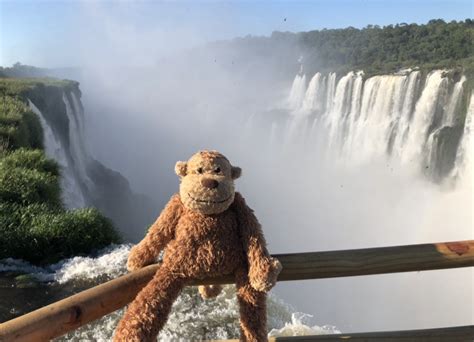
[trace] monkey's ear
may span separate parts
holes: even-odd
[[[178,161],[175,166],[175,170],[176,174],[180,177],[182,177],[186,176],[187,172],[187,163],[182,161]]]
[[[242,169],[239,167],[232,166],[231,171],[231,176],[233,180],[234,178],[234,180],[240,177],[242,172]]]

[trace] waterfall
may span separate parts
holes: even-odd
[[[328,75],[327,88],[326,106],[326,110],[329,111],[332,107],[333,100],[336,83],[336,73],[331,73]]]
[[[61,178],[62,200],[64,204],[67,208],[81,208],[85,206],[85,201],[83,193],[73,168],[66,154],[67,150],[55,134],[42,113],[29,99],[28,101],[30,107],[34,113],[38,115],[43,131],[44,138],[45,152],[48,157],[56,160],[60,167],[61,171]]]
[[[303,111],[308,112],[313,111],[318,111],[318,112],[322,110],[322,103],[321,99],[323,94],[324,88],[324,79],[320,73],[316,73],[309,83],[308,88],[305,94],[302,106]]]
[[[461,98],[461,97],[463,90],[463,86],[467,78],[463,75],[461,78],[454,86],[453,92],[446,109],[446,115],[443,121],[444,126],[445,125],[449,125],[451,126],[456,124],[456,111],[459,105]]]
[[[84,138],[82,135],[82,131],[78,113],[73,106],[72,107],[67,95],[64,92],[63,97],[63,101],[66,107],[66,112],[69,122],[69,131],[70,153],[74,167],[74,169],[80,182],[89,189],[92,187],[92,182],[87,173],[88,162],[90,158],[86,150],[84,143]]]
[[[305,97],[306,87],[306,75],[300,75],[298,74],[295,78],[291,89],[288,101],[290,108],[296,109],[295,110],[300,108],[301,104]]]
[[[474,124],[473,120],[474,112],[474,90],[470,97],[468,109],[466,115],[463,133],[459,148],[457,152],[455,166],[453,172],[453,176],[457,177],[461,177],[466,176],[465,178],[472,182],[472,177],[474,170],[473,160],[474,158]]]
[[[70,95],[72,99],[72,108],[75,115],[76,120],[78,128],[78,133],[80,137],[80,141],[82,142],[81,146],[84,146],[86,140],[85,137],[85,130],[84,123],[85,125],[84,114],[84,110],[82,105],[75,92],[71,92]],[[84,150],[85,152],[85,147]]]
[[[89,177],[88,170],[91,159],[90,155],[85,145],[83,110],[81,103],[74,92],[63,92],[62,97],[62,101],[65,107],[65,113],[68,123],[68,133],[55,131],[54,127],[32,101],[29,100],[30,107],[39,117],[44,133],[44,138],[45,148],[47,156],[56,160],[61,168],[61,182],[63,194],[62,197],[64,205],[68,208],[80,208],[90,204],[87,198],[94,186],[94,182]]]
[[[147,197],[133,192],[129,182],[122,174],[109,168],[100,162],[93,158],[86,144],[84,110],[80,98],[80,90],[77,88],[70,90],[63,89],[52,95],[51,103],[38,101],[37,105],[29,101],[31,109],[38,115],[44,132],[44,143],[47,156],[57,161],[61,168],[61,177],[62,201],[64,206],[69,209],[88,207],[96,208],[112,221],[126,239],[135,239],[135,234],[142,234],[143,227],[149,225],[155,217],[156,209]]]
[[[325,75],[319,72],[314,75],[306,88],[305,75],[297,74],[294,80],[288,100],[289,120],[285,141],[294,144],[303,143],[310,153],[311,145],[317,140],[313,135],[323,136],[328,150],[336,151],[335,158],[351,163],[358,162],[369,162],[373,159],[383,157],[401,164],[414,165],[437,180],[451,173],[455,165],[455,156],[464,123],[459,122],[458,115],[466,77],[462,76],[456,81],[449,78],[447,70],[436,70],[427,74],[423,81],[420,71],[412,70],[405,70],[396,74],[373,76],[364,80],[363,72],[349,72],[336,82],[336,73]]]
[[[415,100],[416,92],[419,85],[420,75],[421,74],[417,71],[410,73],[406,82],[406,89],[404,94],[403,103],[400,115],[398,121],[398,125],[396,130],[396,134],[393,140],[392,151],[395,155],[399,156],[402,154],[407,135],[408,135],[412,112]]]
[[[447,86],[447,79],[442,76],[443,71],[433,71],[427,77],[426,84],[418,101],[416,104],[406,143],[406,147],[403,151],[401,157],[403,161],[408,162],[415,160],[419,160],[422,156],[423,151],[425,147],[431,148],[431,145],[425,143],[428,136],[430,126],[433,120],[439,102],[442,89]]]

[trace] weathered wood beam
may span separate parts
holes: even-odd
[[[297,336],[279,337],[273,337],[269,338],[269,342],[282,342],[286,341],[293,342],[308,342],[312,341],[323,342],[343,341],[358,342],[393,342],[397,341],[410,342],[470,342],[474,341],[474,325],[464,326],[443,328],[416,330],[396,331],[369,332],[326,335]],[[210,340],[213,342],[238,342],[237,338],[230,340]]]
[[[465,241],[404,246],[337,251],[303,253],[274,255],[282,262],[283,268],[278,281],[328,278],[388,273],[443,269],[474,266],[474,240]],[[0,341],[46,341],[64,334],[101,317],[122,307],[134,299],[139,290],[151,280],[159,265],[155,264],[125,275],[29,313],[4,323],[0,324]],[[204,284],[233,283],[232,276],[190,282],[189,285]]]

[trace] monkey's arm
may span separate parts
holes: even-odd
[[[282,267],[279,261],[269,255],[266,246],[266,242],[260,225],[252,209],[247,206],[244,199],[240,194],[236,192],[233,207],[237,214],[239,222],[243,246],[246,253],[249,267],[249,278],[251,286],[258,291],[268,292],[275,284]]]
[[[154,262],[159,255],[160,251],[164,248],[169,241],[173,239],[175,228],[183,211],[183,206],[180,200],[179,195],[175,194],[170,200],[161,213],[156,221],[149,229],[147,234],[143,240],[132,248],[128,258],[127,269],[130,271],[136,270]]]

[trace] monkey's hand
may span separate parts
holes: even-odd
[[[143,240],[132,248],[129,255],[127,265],[128,271],[133,271],[139,269],[156,261],[160,253],[172,239],[174,235],[174,230],[183,210],[183,206],[181,202],[178,193],[172,197],[155,222],[149,229],[148,232]]]
[[[275,284],[277,280],[278,275],[282,269],[282,266],[278,259],[272,257],[264,258],[264,259],[257,263],[250,265],[249,276],[250,284],[255,290],[263,292],[268,292]]]
[[[150,256],[143,248],[140,244],[133,246],[128,257],[127,266],[127,270],[130,272],[137,270],[153,262],[150,260]]]

